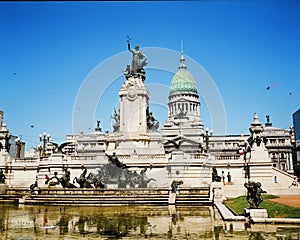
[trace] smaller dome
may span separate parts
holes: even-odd
[[[174,76],[171,82],[170,87],[170,93],[179,92],[193,92],[197,94],[197,89],[196,82],[192,75],[189,72],[186,67],[184,63],[185,60],[182,54],[180,60],[181,63],[177,72]]]

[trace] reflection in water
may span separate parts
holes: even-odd
[[[61,212],[60,217],[56,225],[59,227],[59,233],[60,235],[64,235],[68,233],[68,226],[70,219],[66,213],[62,213]]]
[[[287,225],[268,225],[260,224],[250,225],[243,222],[223,222],[216,210],[211,207],[202,207],[196,206],[190,207],[160,206],[134,206],[94,207],[54,206],[28,206],[2,205],[0,213],[0,229],[1,239],[101,239],[217,239],[295,239],[299,239],[300,235],[300,230],[297,226]]]

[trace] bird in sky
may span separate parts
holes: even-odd
[[[270,90],[270,86],[269,86],[265,88],[267,89],[265,90]]]

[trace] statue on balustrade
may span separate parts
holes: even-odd
[[[115,120],[115,123],[113,125],[113,132],[118,132],[120,127],[120,109],[119,109],[118,113],[114,107],[114,114],[110,117]]]

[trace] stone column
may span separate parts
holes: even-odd
[[[130,138],[136,138],[142,135],[147,133],[147,118],[146,113],[148,105],[149,98],[149,94],[142,80],[141,76],[134,76],[128,78],[119,92],[119,95],[121,99],[120,106],[120,132],[126,134]]]

